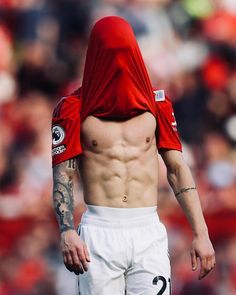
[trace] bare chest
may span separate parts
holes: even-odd
[[[83,123],[81,127],[82,143],[84,151],[88,151],[97,154],[105,154],[112,158],[125,159],[123,158],[131,159],[137,157],[139,153],[150,148],[155,142],[155,137],[156,121],[152,114],[147,112],[128,120],[120,122],[102,120],[92,116],[89,116]]]

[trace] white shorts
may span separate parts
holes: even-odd
[[[90,262],[88,267],[88,271],[78,277],[78,294],[84,295],[171,295],[170,278],[170,265],[168,251],[167,233],[164,225],[160,222],[156,211],[156,207],[132,208],[114,208],[88,205],[86,212],[83,214],[79,228],[79,234],[86,244],[90,254]]]

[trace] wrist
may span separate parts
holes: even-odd
[[[202,227],[204,228],[198,229],[193,231],[193,235],[195,239],[196,238],[208,237],[209,235],[208,236],[208,231],[207,227]]]
[[[75,227],[73,226],[69,226],[65,225],[67,226],[60,227],[60,234],[62,234],[69,231],[75,231]]]

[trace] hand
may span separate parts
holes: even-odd
[[[192,269],[193,271],[197,270],[199,262],[200,260],[200,265],[199,280],[200,280],[206,276],[214,267],[216,262],[215,257],[215,253],[212,245],[208,236],[204,235],[205,236],[199,236],[194,238],[192,243],[192,247],[190,252],[191,256]]]
[[[61,233],[61,250],[63,255],[64,263],[66,267],[69,271],[73,272],[78,275],[82,274],[88,270],[88,262],[90,262],[89,254],[86,245],[75,230],[68,230],[66,231]]]

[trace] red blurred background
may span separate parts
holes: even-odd
[[[189,252],[191,240],[191,232],[166,180],[166,171],[160,159],[159,213],[168,229],[172,265],[173,295],[231,295],[236,294],[236,115],[236,2],[232,0],[100,0],[0,0],[0,265],[0,295],[34,295],[75,294],[76,276],[70,273],[64,268],[59,248],[59,235],[53,210],[51,196],[52,184],[50,147],[51,143],[50,126],[52,108],[60,97],[71,92],[80,85],[81,81],[88,36],[91,26],[97,19],[106,15],[120,15],[131,23],[137,37],[154,86],[165,90],[173,101],[178,127],[184,146],[184,156],[195,177],[210,234],[216,251],[217,263],[215,270],[200,283],[197,279],[197,273],[191,271]],[[77,224],[84,209],[81,188],[79,184],[76,190],[76,209],[75,216]]]

